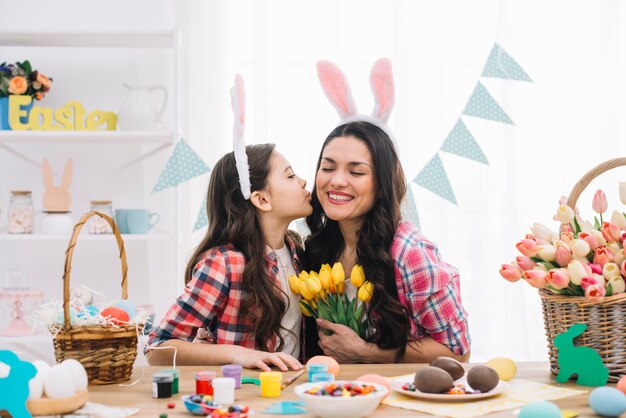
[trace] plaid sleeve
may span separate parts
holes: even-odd
[[[415,340],[428,335],[434,340],[446,346],[453,352],[457,354],[465,354],[470,348],[471,343],[466,319],[467,313],[462,306],[459,283],[459,277],[457,269],[443,261],[435,244],[426,240],[417,240],[408,248],[399,264],[403,282],[406,290],[407,306],[414,322],[412,326],[412,339]]]
[[[186,286],[185,291],[169,309],[157,328],[150,334],[147,346],[155,346],[171,339],[178,339],[188,341],[193,341],[199,328],[207,328],[213,319],[223,311],[228,301],[230,283],[227,272],[227,261],[223,253],[216,252],[197,264],[192,274],[192,278]]]

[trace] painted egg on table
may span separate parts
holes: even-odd
[[[490,360],[485,364],[492,368],[496,371],[499,376],[500,380],[508,381],[512,379],[515,375],[517,371],[516,364],[510,359],[502,357],[498,357]]]
[[[43,394],[44,381],[50,370],[50,365],[44,361],[40,360],[36,360],[31,363],[35,366],[37,371],[35,376],[29,382],[29,400],[36,400],[41,398]]]
[[[415,373],[414,382],[416,388],[420,391],[426,393],[444,393],[454,386],[454,383],[452,378],[448,372],[440,368],[431,366],[426,366],[421,368]]]
[[[617,389],[609,386],[602,386],[604,387],[599,387],[593,390],[589,396],[589,404],[590,406],[596,414],[607,417],[617,417],[626,411],[626,395]]]
[[[115,324],[124,324],[129,321],[129,317],[128,313],[124,310],[120,308],[111,306],[106,308],[101,311],[101,315],[108,318]]]
[[[626,394],[626,375],[621,377],[615,387],[623,393]]]
[[[391,386],[388,378],[385,377],[380,375],[374,374],[367,374],[361,376],[356,379],[358,381],[370,382],[379,384],[380,385],[387,387],[388,391],[387,395],[382,399],[385,399],[391,392]]]
[[[492,368],[487,366],[477,365],[470,369],[467,374],[467,382],[472,389],[481,391],[483,393],[488,392],[497,386],[500,380],[497,372]]]
[[[121,299],[123,300],[117,300],[110,304],[110,306],[112,306],[117,307],[122,309],[128,313],[130,319],[134,318],[136,315],[136,308],[135,304],[125,299]]]
[[[562,413],[558,406],[551,402],[543,401],[541,402],[536,402],[525,405],[520,411],[518,418],[562,418]]]
[[[443,356],[437,358],[430,363],[430,366],[441,368],[449,373],[451,377],[455,380],[459,379],[464,376],[465,370],[462,364],[453,358]]]
[[[88,377],[86,371],[84,367],[81,363],[74,359],[65,359],[61,364],[62,366],[67,368],[71,371],[77,391],[81,391],[87,388],[88,384]]]
[[[328,373],[334,374],[336,378],[339,373],[340,367],[338,362],[333,358],[328,356],[324,356],[320,355],[321,356],[315,356],[310,359],[306,364],[323,364],[327,365],[328,369]]]
[[[76,387],[72,373],[70,369],[59,364],[57,364],[51,368],[44,382],[44,391],[47,397],[54,399],[60,399],[72,396],[76,393]]]

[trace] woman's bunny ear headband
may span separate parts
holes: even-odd
[[[235,82],[230,91],[232,108],[234,116],[233,131],[233,147],[237,170],[239,178],[240,186],[243,196],[247,201],[251,194],[251,186],[250,182],[248,161],[244,136],[245,128],[245,92],[243,79],[239,73],[235,77]]]
[[[348,81],[342,71],[333,63],[327,60],[320,60],[317,64],[318,76],[323,89],[330,102],[336,109],[341,119],[339,125],[356,121],[364,121],[374,124],[387,133],[395,145],[395,141],[387,123],[395,102],[394,83],[391,62],[388,58],[381,58],[374,63],[370,75],[370,84],[375,100],[375,105],[371,115],[359,114],[353,99]]]

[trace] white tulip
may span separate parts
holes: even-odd
[[[621,229],[619,230],[623,230],[626,229],[626,219],[624,216],[624,214],[616,210],[614,210],[611,217],[611,223],[615,225]]]
[[[596,273],[592,274],[592,277],[596,279],[601,286],[604,287],[606,286],[606,282],[605,277],[599,274],[594,274]]]
[[[622,249],[615,254],[614,255],[614,262],[619,265],[621,266],[624,260],[626,260],[626,256],[623,249]]]
[[[619,245],[615,242],[610,242],[606,247],[613,255],[617,254],[621,249]]]
[[[580,260],[573,260],[568,264],[567,269],[570,279],[573,284],[580,285],[581,281],[583,277],[587,277],[587,273]]]
[[[581,239],[575,239],[570,242],[570,248],[575,257],[585,257],[589,254],[590,250],[590,248],[589,244],[585,241]]]
[[[581,232],[590,232],[596,229],[594,227],[589,221],[582,221],[584,222],[580,223],[579,224],[581,228]]]
[[[534,236],[538,238],[544,239],[544,240],[552,242],[551,240],[553,233],[548,227],[540,223],[534,223],[531,228],[531,231]]]
[[[537,248],[537,256],[545,261],[547,261],[551,262],[555,260],[555,255],[556,249],[554,245],[539,245]]]
[[[573,220],[575,215],[574,211],[568,206],[563,204],[561,204],[557,210],[557,212],[554,218],[563,224],[568,224],[572,223]]]
[[[625,205],[626,205],[626,182],[620,182],[619,185],[619,194],[621,202]]]
[[[603,267],[602,273],[603,277],[607,280],[609,280],[613,277],[617,276],[621,277],[620,271],[620,267],[615,263],[606,263]]]
[[[610,284],[612,288],[612,294],[614,295],[620,293],[624,293],[626,290],[626,284],[621,276],[615,276],[608,280],[608,284]]]
[[[605,246],[607,243],[606,239],[604,237],[601,232],[595,229],[587,231],[588,233],[593,235],[597,239],[599,247],[600,246]]]

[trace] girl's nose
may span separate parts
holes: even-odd
[[[332,177],[330,183],[332,187],[344,187],[348,184],[347,183],[345,176],[341,171],[337,170]]]
[[[303,189],[305,188],[307,183],[306,180],[299,177],[298,177],[300,184]]]

